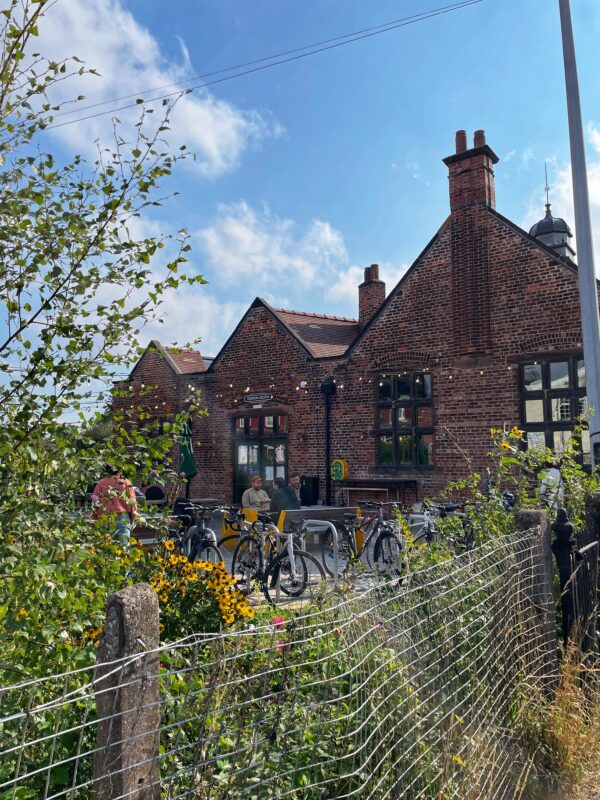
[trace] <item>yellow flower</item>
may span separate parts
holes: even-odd
[[[28,616],[28,612],[23,608],[21,608],[17,613],[16,617],[17,621],[19,621],[24,618]]]
[[[160,602],[166,603],[168,599],[168,595],[166,593],[162,593],[159,597],[159,599],[162,601]]]
[[[502,441],[500,445],[501,449],[502,449],[505,451],[506,451],[510,450],[510,446],[508,442],[506,441]]]
[[[175,549],[175,545],[173,541],[171,540],[167,540],[165,543],[165,547],[167,550],[172,551]]]
[[[193,582],[197,580],[198,578],[198,576],[194,573],[193,572],[191,573],[186,575],[186,579],[191,582]]]
[[[516,426],[513,426],[511,429],[509,434],[511,437],[520,438],[524,435],[524,431],[520,429]]]

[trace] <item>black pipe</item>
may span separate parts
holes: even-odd
[[[331,476],[330,472],[331,468],[330,462],[331,458],[330,451],[330,411],[331,407],[330,400],[331,396],[336,393],[336,384],[330,376],[321,385],[321,391],[324,396],[324,423],[325,445],[325,469],[326,505],[331,506]]]

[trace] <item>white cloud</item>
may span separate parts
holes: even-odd
[[[551,180],[550,195],[553,215],[565,219],[574,234],[574,238],[571,242],[571,246],[577,251],[573,199],[572,179],[570,164],[557,167],[556,176]],[[600,276],[600,157],[588,158],[587,166],[588,182],[596,272]],[[527,230],[543,217],[543,201],[538,192],[530,198],[527,211],[521,223],[522,227]],[[587,130],[589,140],[596,152],[600,154],[600,130],[590,123]]]
[[[71,79],[56,86],[54,99],[64,101],[83,93],[88,98],[80,105],[86,105],[124,96],[152,88],[176,84],[156,93],[177,91],[194,71],[184,42],[180,40],[181,64],[165,57],[157,40],[124,8],[122,0],[62,0],[51,6],[40,26],[40,36],[34,47],[46,56],[57,60],[74,55],[84,60],[87,67],[96,69],[101,77],[90,75]],[[280,135],[283,129],[271,119],[255,110],[244,110],[217,98],[206,89],[200,89],[179,99],[172,116],[168,136],[171,147],[175,148],[184,143],[196,154],[195,168],[203,177],[213,178],[236,169],[246,149],[267,137]],[[52,134],[58,136],[72,148],[88,156],[96,154],[95,139],[108,143],[112,134],[111,114],[53,129]],[[73,115],[55,117],[55,123],[133,103],[135,97],[121,102],[79,112],[75,105]],[[115,112],[126,129],[139,118],[140,106]],[[155,117],[160,113],[158,105]]]
[[[287,293],[289,287],[323,286],[329,281],[340,265],[346,265],[348,257],[342,234],[326,222],[314,218],[304,229],[291,220],[278,218],[266,206],[260,213],[243,201],[238,203],[219,206],[217,216],[212,225],[197,231],[195,235],[215,280],[225,286],[248,287],[254,295],[281,285]]]
[[[329,300],[342,303],[352,304],[356,307],[358,296],[357,286],[364,281],[364,268],[354,265],[338,273],[337,279],[327,291],[326,295]],[[386,295],[395,287],[408,268],[408,264],[397,267],[388,263],[382,263],[379,269],[380,279],[386,283]]]

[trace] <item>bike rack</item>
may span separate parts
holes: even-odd
[[[314,520],[306,519],[303,524],[328,529],[331,531],[333,540],[333,561],[334,583],[335,588],[339,585],[339,546],[337,529],[332,522],[320,519],[321,520]]]

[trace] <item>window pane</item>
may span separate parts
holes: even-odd
[[[417,427],[433,427],[433,410],[431,406],[422,406],[417,408]]]
[[[406,399],[410,399],[411,395],[411,383],[410,376],[401,376],[396,379],[396,399],[401,400]]]
[[[412,407],[408,406],[409,407],[398,407],[396,411],[397,415],[397,421],[398,427],[404,428],[412,426]]]
[[[390,407],[386,408],[379,408],[379,428],[392,428],[392,421],[393,409]]]
[[[431,374],[418,374],[415,378],[415,396],[420,399],[431,399]]]
[[[433,434],[419,434],[417,437],[417,463],[421,465],[426,465],[433,464]]]
[[[278,432],[283,433],[287,432],[288,428],[288,417],[284,415],[277,416],[277,426]]]
[[[245,418],[243,417],[239,417],[241,418],[236,419],[236,431],[239,433],[244,433],[245,427]]]
[[[265,416],[263,419],[263,429],[265,433],[269,433],[273,431],[274,427],[274,416]]]
[[[246,465],[248,462],[248,449],[246,445],[239,445],[238,448],[238,460],[237,458],[238,465]]]
[[[536,400],[525,400],[525,420],[527,423],[544,422],[544,410],[543,408],[544,402],[541,398]]]
[[[392,436],[380,436],[378,444],[379,450],[379,463],[383,465],[391,465],[393,462]]]
[[[379,382],[378,392],[378,396],[380,401],[385,400],[392,400],[392,382],[391,378],[380,377]]]
[[[570,398],[551,398],[550,402],[551,408],[551,417],[552,421],[570,421],[571,417],[571,405]]]
[[[545,449],[546,445],[545,438],[545,433],[541,431],[530,431],[526,433],[527,446],[529,450],[536,450]]]
[[[571,431],[553,431],[553,450],[557,455],[561,454],[569,441],[571,437],[572,433]]]
[[[569,389],[569,367],[568,362],[555,362],[550,364],[550,388],[555,389]]]
[[[523,375],[524,389],[527,391],[537,391],[542,390],[542,369],[540,364],[527,364],[523,366]]]
[[[586,386],[585,368],[583,360],[577,360],[577,383],[578,387],[583,388]]]
[[[258,465],[258,452],[259,450],[258,445],[249,445],[248,448],[248,461],[249,465]]]
[[[587,397],[579,397],[578,400],[578,417],[584,417],[587,413],[588,408],[587,401]]]
[[[413,464],[413,457],[412,450],[413,440],[411,435],[400,435],[397,437],[398,447],[398,464]]]
[[[248,431],[250,435],[257,435],[259,432],[259,421],[261,419],[257,416],[253,416],[248,418]]]

